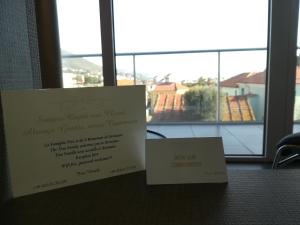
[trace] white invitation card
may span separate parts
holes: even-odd
[[[59,89],[12,91],[1,91],[1,97],[5,134],[6,148],[9,166],[9,174],[13,196],[15,197],[80,183],[137,171],[144,169],[145,135],[145,86],[129,86],[127,87],[112,87],[69,89]]]

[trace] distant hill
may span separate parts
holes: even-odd
[[[62,58],[62,60],[63,68],[68,70],[75,71],[80,71],[84,73],[98,74],[98,73],[102,74],[102,66],[100,66],[90,61],[83,58]],[[72,53],[67,52],[63,50],[62,51],[62,56],[65,55],[72,55]],[[101,58],[98,59],[101,60]]]
[[[78,74],[93,74],[102,75],[103,73],[102,66],[100,66],[84,58],[66,58],[62,57],[62,62],[64,71],[66,72],[66,71]],[[133,78],[133,74],[132,72],[128,72],[121,69],[118,69],[118,74],[121,78],[121,76],[128,78]],[[136,76],[137,80],[146,80],[150,79],[151,75],[149,78],[147,75],[141,73],[137,73]],[[62,56],[69,55],[75,55],[75,54],[62,50],[61,53]],[[101,60],[100,56],[99,58],[99,62]]]

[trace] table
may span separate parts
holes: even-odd
[[[16,225],[20,224],[41,225],[69,225],[92,225],[96,224],[111,225],[188,225],[211,224],[215,225],[222,224],[234,224],[291,225],[300,224],[300,170],[228,170],[229,184],[191,184],[147,186],[145,182],[145,171],[130,174],[87,183],[14,199],[6,204],[1,210],[0,225]]]

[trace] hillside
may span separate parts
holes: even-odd
[[[98,73],[102,74],[102,66],[100,66],[90,61],[83,58],[62,58],[62,63],[64,70],[79,71],[83,73],[98,74]],[[71,53],[64,51],[62,51],[62,56],[67,55],[71,55]],[[99,62],[101,59],[102,58],[99,58]]]

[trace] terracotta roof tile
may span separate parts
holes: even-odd
[[[222,81],[221,80],[220,86],[223,87],[238,87],[238,83],[241,83],[241,81],[245,80],[245,76],[246,77],[248,73],[244,73],[237,75],[230,78],[226,80]]]
[[[165,83],[161,83],[157,84],[154,91],[176,91],[176,84],[171,82],[167,82]]]
[[[261,84],[265,84],[265,71],[261,72],[244,73],[237,75],[230,78],[221,82],[221,87],[238,87],[239,82],[240,83],[244,83]]]
[[[232,77],[228,79],[221,82],[221,87],[238,87],[238,84],[241,83],[263,84],[265,84],[265,81],[266,71],[262,71],[262,72],[243,73]],[[300,84],[300,66],[297,66],[296,71],[296,84]]]

